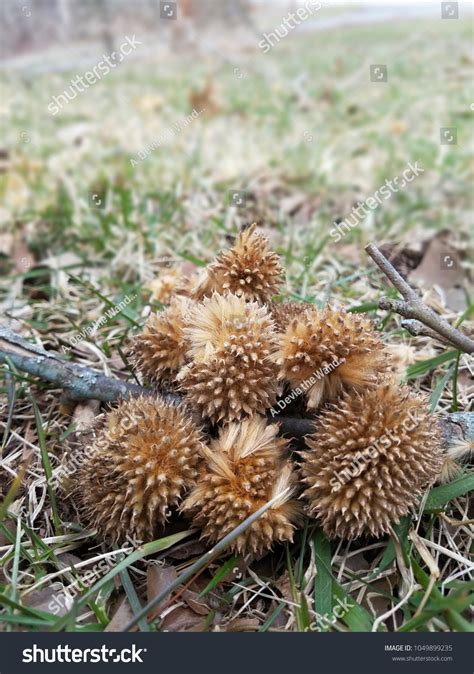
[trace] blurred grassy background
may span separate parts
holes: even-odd
[[[282,251],[289,249],[290,274],[320,249],[336,218],[346,218],[353,204],[371,195],[387,179],[399,174],[409,161],[418,161],[426,171],[404,190],[391,197],[343,241],[398,240],[443,228],[467,231],[472,186],[472,26],[468,20],[444,21],[434,17],[404,19],[371,25],[334,27],[323,31],[295,30],[264,55],[252,33],[236,44],[230,32],[207,42],[206,47],[177,54],[163,49],[156,59],[144,33],[142,47],[52,117],[47,108],[52,96],[65,90],[73,77],[89,68],[83,65],[63,72],[35,72],[35,61],[30,58],[29,68],[2,71],[4,168],[0,184],[2,198],[1,231],[23,228],[37,254],[73,250],[87,264],[110,263],[125,246],[131,267],[136,270],[136,260],[170,253],[207,260],[240,223],[256,219],[277,229],[276,241]],[[195,120],[141,162],[136,154],[189,114],[197,104],[207,109]],[[251,206],[239,211],[229,207],[228,190],[248,190]],[[388,65],[388,83],[369,81],[369,66],[375,62]],[[440,127],[457,127],[458,145],[440,145]],[[91,208],[91,193],[107,191],[106,209]],[[337,258],[344,246],[331,242],[330,254]]]

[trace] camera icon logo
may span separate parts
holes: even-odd
[[[448,252],[444,252],[440,254],[440,270],[453,270],[457,268],[457,263],[453,256]]]
[[[106,205],[106,195],[105,191],[101,190],[94,190],[89,193],[89,204],[90,208],[95,209],[104,209]]]
[[[444,145],[457,145],[457,128],[453,127],[444,127],[440,129],[440,143]]]
[[[169,19],[173,20],[177,19],[177,2],[169,2],[166,0],[161,0],[160,5],[160,19]]]
[[[228,201],[229,205],[239,208],[245,207],[248,197],[248,193],[244,190],[228,190]]]
[[[459,3],[454,1],[447,1],[445,2],[441,2],[441,19],[459,19]]]
[[[386,83],[388,80],[388,73],[387,66],[382,64],[375,64],[370,66],[370,82],[378,82],[382,83],[382,82]]]

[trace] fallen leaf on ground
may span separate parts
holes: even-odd
[[[170,585],[177,577],[177,573],[175,567],[167,566],[149,565],[147,572],[147,601],[150,602]],[[166,602],[168,598],[156,606],[153,611],[154,615],[158,615]]]
[[[107,632],[119,632],[132,620],[134,616],[127,598],[124,594],[119,600],[117,607],[111,620],[104,631]]]
[[[187,631],[200,632],[204,630],[206,622],[204,618],[198,615],[188,607],[178,606],[165,616],[161,625],[161,631],[178,632],[183,632]]]
[[[466,280],[466,274],[462,267],[459,255],[449,242],[449,237],[442,233],[436,237],[430,242],[421,262],[408,276],[408,281],[423,289],[428,289],[434,286],[440,290],[444,304],[447,308],[453,311],[463,311],[466,307],[466,296],[463,287]]]

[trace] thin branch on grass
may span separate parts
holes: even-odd
[[[121,398],[149,393],[148,389],[133,383],[125,382],[115,378],[108,377],[92,369],[62,360],[55,354],[25,340],[9,329],[0,327],[0,363],[11,363],[15,368],[62,388],[72,400],[96,399],[104,402],[108,402]]]
[[[403,297],[403,301],[385,297],[379,299],[379,308],[397,313],[407,319],[401,323],[412,335],[424,335],[452,345],[466,353],[474,353],[474,340],[452,326],[423,302],[415,291],[402,277],[389,261],[374,244],[370,243],[364,249]]]
[[[68,397],[75,400],[99,400],[103,402],[111,402],[119,399],[143,395],[160,395],[170,402],[178,403],[183,399],[178,394],[161,392],[104,375],[90,368],[61,360],[57,355],[29,342],[7,328],[0,328],[0,363],[11,364],[17,369],[38,377],[42,380],[65,390]],[[472,436],[474,424],[474,413],[467,412],[449,414],[441,419],[443,435],[442,442],[446,446],[458,441],[465,441]],[[280,423],[280,434],[293,438],[302,444],[304,436],[314,432],[314,419],[269,414],[269,420]]]

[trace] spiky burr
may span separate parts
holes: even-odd
[[[276,541],[291,541],[300,509],[298,503],[292,500],[294,488],[294,475],[292,466],[286,457],[288,441],[277,436],[278,424],[267,425],[265,418],[254,416],[240,423],[230,423],[221,429],[219,435],[210,446],[203,449],[204,461],[198,483],[183,503],[182,510],[193,516],[193,523],[202,529],[202,537],[214,543],[229,533],[249,516],[277,495],[282,494],[280,499],[244,532],[235,539],[231,547],[234,552],[259,556],[269,551]]]
[[[383,343],[370,321],[356,314],[348,313],[344,309],[327,306],[324,310],[310,309],[293,319],[284,332],[279,335],[279,346],[274,355],[275,360],[279,366],[279,378],[288,382],[294,388],[300,388],[306,393],[307,409],[315,409],[323,402],[334,398],[346,387],[362,390],[369,385],[374,385],[382,375],[390,370],[391,362]]]
[[[270,356],[276,345],[274,326],[266,308],[231,294],[224,296],[215,293],[190,309],[184,333],[189,345],[189,354],[192,360],[180,372],[177,379],[188,400],[213,422],[235,420],[257,412],[262,413],[273,405],[276,400],[278,386],[277,379],[277,368]]]
[[[173,508],[177,506],[187,490],[195,484],[203,445],[199,430],[194,424],[184,407],[172,405],[150,397],[138,398],[120,402],[117,407],[108,413],[92,444],[85,452],[78,470],[74,473],[70,487],[81,517],[87,525],[97,529],[105,538],[112,541],[123,540],[128,536],[144,541],[153,539],[155,530],[164,525]]]
[[[185,316],[191,304],[190,299],[183,297],[174,297],[166,309],[158,313],[153,313],[149,318],[141,334],[136,337],[131,347],[131,358],[138,370],[142,375],[145,381],[152,383],[160,383],[164,378],[173,377],[186,362],[187,347],[183,332]]]
[[[312,305],[300,302],[292,301],[288,301],[284,302],[271,302],[269,305],[270,312],[275,324],[277,332],[281,333],[285,331],[293,320],[301,317],[311,310]]]
[[[424,489],[436,479],[443,463],[443,455],[440,445],[440,432],[436,418],[428,413],[426,401],[404,388],[390,382],[360,393],[345,393],[336,404],[330,404],[321,413],[316,423],[315,432],[307,438],[308,451],[303,452],[302,471],[307,488],[304,495],[309,504],[309,512],[320,520],[327,536],[354,539],[366,533],[378,537],[384,534],[416,505]]]
[[[282,271],[279,255],[269,250],[267,238],[255,230],[257,225],[253,224],[239,234],[234,247],[221,253],[217,258],[215,262],[208,266],[196,287],[194,296],[198,299],[208,296],[215,291],[221,294],[229,292],[246,299],[264,303],[270,301],[273,295],[277,294],[281,284]]]

